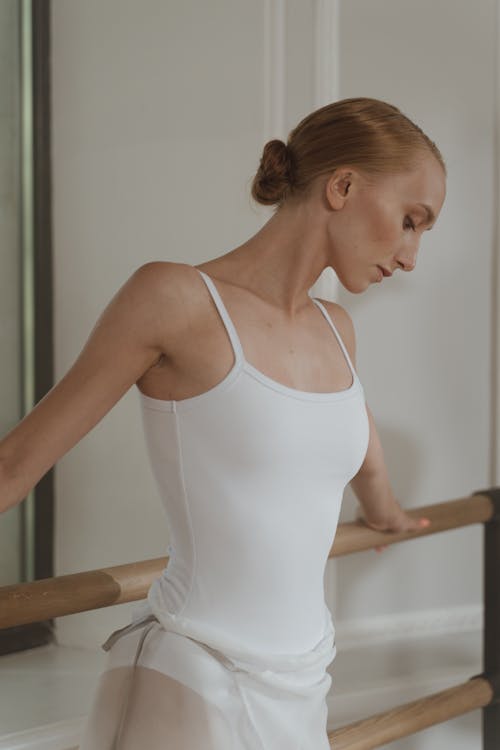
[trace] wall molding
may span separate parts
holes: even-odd
[[[500,58],[500,0],[496,0],[495,7],[495,27],[496,31],[495,40],[494,107],[493,147],[494,169],[493,202],[495,219],[493,229],[492,265],[491,274],[491,296],[492,300],[491,315],[491,387],[490,454],[490,483],[496,486],[500,485],[500,440],[499,436],[500,416],[500,268],[500,211],[498,210],[500,202]]]
[[[22,731],[0,736],[0,750],[77,750],[82,737],[86,716],[75,718],[52,723]]]
[[[340,97],[339,42],[340,36],[339,32],[340,14],[339,0],[315,0],[313,5],[314,19],[314,52],[315,56],[314,63],[314,108],[318,108]]]
[[[314,0],[313,8],[314,16],[313,42],[314,58],[314,110],[340,98],[340,51],[339,47],[340,33],[340,0]],[[311,289],[311,295],[333,301],[338,295],[340,283],[333,269],[329,267],[324,270]]]
[[[274,138],[285,139],[286,85],[286,48],[285,44],[286,18],[285,0],[264,0],[264,142]]]
[[[402,613],[397,612],[365,618],[338,621],[334,620],[336,635],[337,648],[344,651],[351,650],[384,643],[406,641],[410,639],[436,637],[461,633],[482,631],[483,623],[483,605],[471,605],[469,606],[441,609],[407,611]]]
[[[340,81],[339,30],[339,19],[340,15],[339,0],[313,0],[313,51],[314,55],[313,68],[314,92],[313,108],[316,109],[339,98]],[[332,268],[325,268],[309,291],[311,296],[333,301],[338,294],[339,282]],[[335,612],[335,606],[337,586],[336,572],[332,559],[327,561],[324,578],[325,599],[329,607]]]

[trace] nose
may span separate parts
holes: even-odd
[[[412,259],[414,260],[407,260],[403,261],[397,260],[398,265],[405,271],[413,271],[416,265],[416,259]]]
[[[402,270],[407,271],[411,271],[415,269],[416,263],[419,246],[416,242],[414,248],[407,248],[399,253],[395,258],[398,265]]]

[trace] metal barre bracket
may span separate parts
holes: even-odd
[[[477,491],[472,495],[483,494],[491,500],[493,507],[493,515],[484,525],[484,606],[483,673],[475,676],[487,679],[493,693],[492,699],[483,712],[483,745],[486,750],[496,747],[500,725],[500,656],[498,634],[500,627],[500,592],[498,576],[498,571],[500,560],[500,487],[493,487]]]
[[[500,521],[500,487],[493,487],[487,489],[476,491],[472,493],[472,496],[477,495],[483,495],[487,496],[491,499],[494,509],[493,514],[491,518],[488,522],[495,521]]]

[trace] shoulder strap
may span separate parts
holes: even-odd
[[[231,342],[233,349],[236,361],[244,359],[243,351],[240,340],[234,325],[230,317],[213,280],[204,272],[199,269],[197,269],[203,278],[222,319]]]
[[[322,312],[324,316],[334,332],[350,368],[352,374],[354,379],[356,380],[357,374],[353,366],[347,350],[337,329],[333,322],[333,321],[326,308],[320,301],[320,300],[312,296],[312,299],[316,304]]]

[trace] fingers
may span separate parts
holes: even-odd
[[[360,516],[356,516],[356,521],[360,522],[368,527],[378,531],[384,531],[388,533],[394,532],[415,531],[425,528],[431,525],[431,519],[424,517],[422,517],[415,519],[405,514],[407,519],[407,524],[398,524],[398,526],[388,527],[384,529],[376,528],[376,526]],[[379,545],[374,548],[377,553],[379,553],[386,549],[388,545]]]
[[[430,519],[422,517],[417,519],[413,518],[407,514],[405,514],[405,518],[401,519],[398,523],[393,525],[392,528],[386,530],[396,532],[414,531],[418,531],[424,528],[427,528],[431,523]]]
[[[421,528],[427,528],[431,523],[430,519],[422,517],[413,522],[406,530],[417,530]],[[381,552],[388,547],[385,545],[381,545],[374,548],[376,552]]]
[[[406,530],[410,531],[417,530],[417,531],[421,529],[426,528],[430,525],[431,521],[427,518],[422,517],[418,519],[409,519],[408,525],[401,530]]]

